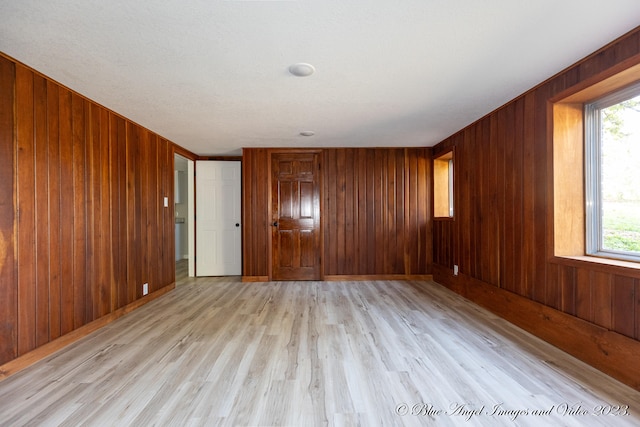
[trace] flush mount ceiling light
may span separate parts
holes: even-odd
[[[299,135],[307,137],[314,136],[315,134],[315,132],[311,131],[303,131],[299,133],[301,134]]]
[[[305,63],[297,63],[289,66],[289,71],[292,75],[300,77],[304,77],[309,76],[315,72],[315,68],[311,64]]]

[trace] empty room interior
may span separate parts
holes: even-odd
[[[640,23],[638,0],[513,2],[504,0],[439,2],[430,0],[348,2],[311,0],[127,1],[0,1],[0,425],[259,425],[263,426],[492,425],[640,426]]]

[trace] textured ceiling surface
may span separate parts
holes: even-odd
[[[640,24],[640,0],[448,0],[356,1],[334,0],[167,0],[145,1],[121,0],[0,0],[0,50],[76,91],[200,155],[240,154],[240,147],[431,146]],[[288,74],[288,66],[301,61],[315,65],[315,74],[302,78]],[[299,136],[301,131],[315,131],[312,137]]]

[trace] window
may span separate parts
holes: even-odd
[[[454,213],[454,206],[453,201],[454,197],[453,188],[453,173],[454,169],[453,160],[453,151],[450,151],[434,159],[433,174],[434,172],[434,217],[445,218],[452,218]]]
[[[640,83],[629,86],[584,105],[585,145],[585,174],[586,254],[591,255],[635,261],[640,261]]]

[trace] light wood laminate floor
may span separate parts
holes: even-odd
[[[433,283],[392,281],[242,283],[236,278],[186,278],[179,283],[176,290],[123,317],[91,335],[0,383],[0,425],[79,425],[100,426],[193,425],[390,426],[396,425],[469,426],[625,426],[640,425],[640,394]],[[596,417],[595,411],[610,413]]]

